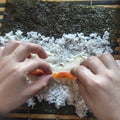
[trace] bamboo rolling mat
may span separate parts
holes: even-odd
[[[4,119],[7,120],[12,120],[12,119],[16,120],[20,119],[21,120],[29,120],[33,119],[37,120],[36,119],[46,120],[50,119],[48,120],[55,120],[53,119],[60,120],[94,120],[91,118],[86,118],[80,119],[75,115],[64,115],[48,114],[35,114],[31,113],[33,114],[29,113],[31,114],[27,113],[10,113],[7,115],[9,118],[10,119],[6,118]],[[85,0],[42,0],[44,1],[48,1],[52,2],[54,1],[58,2],[61,1],[68,1],[75,2],[75,1],[80,3],[83,4],[93,5],[97,5],[105,7],[114,8],[118,8],[116,9],[120,8],[120,1],[118,0],[91,0],[93,1]],[[0,0],[0,27],[2,27],[2,21],[4,20],[4,16],[5,6],[6,0]],[[115,49],[114,50],[114,58],[116,59],[120,59],[120,31],[118,31],[119,35],[118,39],[116,41],[117,45]],[[1,117],[0,120],[2,120]]]
[[[8,114],[8,117],[19,118],[24,118],[37,119],[45,119],[45,120],[47,119],[52,120],[50,119],[54,120],[52,119],[59,120],[94,120],[91,118],[84,118],[80,119],[80,118],[74,115],[63,115],[49,114],[25,114],[15,113],[12,113]]]
[[[3,13],[5,10],[5,6],[6,0],[0,0],[0,29],[2,27],[2,23],[3,19],[4,18]]]

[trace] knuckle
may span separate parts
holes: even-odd
[[[94,83],[94,87],[97,91],[98,88],[101,88],[102,84],[103,83],[98,80],[97,79]]]
[[[50,65],[46,63],[45,64],[46,69],[50,68]]]
[[[19,42],[14,40],[10,41],[10,42],[15,45],[19,45]]]
[[[111,58],[113,56],[108,52],[107,52],[103,54],[98,57],[102,59],[103,58]]]
[[[109,70],[108,69],[105,73],[105,76],[111,80],[112,80],[114,76],[116,76],[114,72],[115,71]]]
[[[39,59],[34,59],[36,64],[40,65],[38,66],[43,66],[47,68],[50,67],[48,63],[47,65],[47,61],[46,63],[45,61],[38,58]]]
[[[21,45],[28,50],[30,46],[28,43],[22,42]]]
[[[87,60],[89,63],[93,62],[98,58],[96,56],[92,56],[87,59]]]
[[[81,70],[83,66],[79,66],[81,67],[77,67],[73,69],[74,74],[75,73],[79,73],[80,72],[80,68]]]
[[[42,60],[42,62],[40,59],[39,64],[40,66],[44,66],[45,70],[46,69],[50,68],[50,65],[46,62]]]
[[[76,68],[76,72],[79,73],[86,71],[85,70],[85,66],[84,65],[80,65],[80,66]]]
[[[81,65],[76,69],[81,70],[85,70],[85,66]]]
[[[87,65],[95,62],[96,59],[99,59],[95,56],[92,56],[88,58],[81,63],[81,65]]]
[[[34,48],[32,43],[22,42],[22,44],[21,44],[24,49],[28,52],[32,51],[33,49]]]
[[[39,49],[39,51],[44,51],[43,47],[37,45],[37,46]]]
[[[22,44],[21,44],[26,50],[27,51],[38,51],[36,52],[42,51],[42,47],[39,46],[39,45],[32,43],[22,42]]]
[[[110,56],[112,55],[108,52],[107,52],[102,55],[104,56]]]
[[[45,88],[46,87],[48,83],[47,82],[43,82],[42,84],[42,88]]]
[[[79,78],[81,75],[82,74],[84,73],[85,69],[86,68],[82,65],[78,67],[77,67],[72,70],[72,73]]]

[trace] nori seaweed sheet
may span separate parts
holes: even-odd
[[[79,2],[75,3],[76,2],[43,2],[39,0],[7,0],[6,9],[5,13],[4,14],[4,19],[2,29],[1,28],[2,35],[13,30],[14,32],[18,29],[22,30],[25,34],[29,31],[35,31],[39,32],[43,35],[48,36],[53,36],[57,38],[61,37],[63,33],[71,33],[82,32],[88,35],[91,33],[96,32],[100,35],[103,35],[104,31],[108,30],[110,33],[110,41],[113,48],[117,45],[116,42],[115,42],[118,36],[118,32],[120,29],[120,9],[107,8],[90,6],[84,5],[80,5]],[[54,104],[50,105],[46,102],[42,102],[41,104],[37,104],[34,109],[30,109],[30,112],[35,113],[45,113],[66,114],[75,114],[75,108],[72,106],[66,106],[57,110],[54,106]],[[88,116],[92,116],[89,113]],[[20,112],[19,109],[18,112]]]
[[[53,36],[57,38],[62,36],[63,33],[70,33],[83,32],[87,35],[91,33],[96,32],[101,35],[103,35],[104,31],[108,30],[110,33],[110,39],[112,47],[116,47],[115,40],[116,40],[118,36],[118,32],[120,29],[120,9],[106,8],[100,7],[96,7],[85,5],[80,5],[79,2],[43,2],[39,0],[7,0],[6,9],[4,16],[3,26],[1,31],[3,36],[6,32],[12,31],[11,30],[15,31],[18,29],[24,30],[24,34],[29,31],[37,31],[46,36]]]

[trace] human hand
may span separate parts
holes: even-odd
[[[10,111],[15,109],[21,105],[28,99],[39,92],[42,89],[47,85],[51,77],[51,73],[52,73],[50,66],[45,62],[42,59],[48,58],[43,48],[38,45],[30,43],[13,41],[10,41],[6,46],[4,49],[1,49],[0,54],[0,113],[6,113]],[[37,69],[38,68],[40,68],[45,74],[40,77],[38,77],[38,80],[30,84],[27,84],[26,81],[26,75],[30,73]],[[31,58],[26,60],[26,58],[32,53],[36,54],[41,58]]]
[[[0,47],[0,59],[2,56],[2,54],[4,47]]]
[[[80,66],[76,67],[71,70],[71,73],[76,76],[77,76],[78,80],[79,81],[77,81],[80,88],[80,91],[83,97],[87,104],[90,108],[95,116],[100,120],[120,120],[120,97],[120,61],[115,61],[111,54],[107,53],[104,54],[97,57],[94,56],[87,59],[80,64]]]

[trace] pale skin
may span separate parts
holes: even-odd
[[[99,119],[97,120],[120,120],[120,62],[119,60],[115,61],[111,54],[107,53],[104,54],[99,56],[94,56],[87,59],[80,64],[80,66],[76,67],[71,70],[71,73],[75,75],[78,79],[77,81],[80,88],[80,91],[84,99],[89,107],[92,111],[94,115]]]
[[[41,90],[45,87],[46,87],[50,80],[52,76],[51,77],[52,72],[50,67],[43,59],[47,58],[47,55],[43,48],[38,45],[30,43],[20,42],[14,41],[10,41],[5,47],[5,48],[0,47],[0,114],[4,114],[9,112],[17,108],[21,105],[28,99],[39,92]],[[26,75],[30,73],[37,69],[38,68],[39,68],[43,70],[45,74],[40,77],[38,77],[36,81],[34,83],[28,84],[26,82]],[[37,54],[39,57],[35,59],[36,58],[29,58],[26,62],[26,58],[32,53]]]

